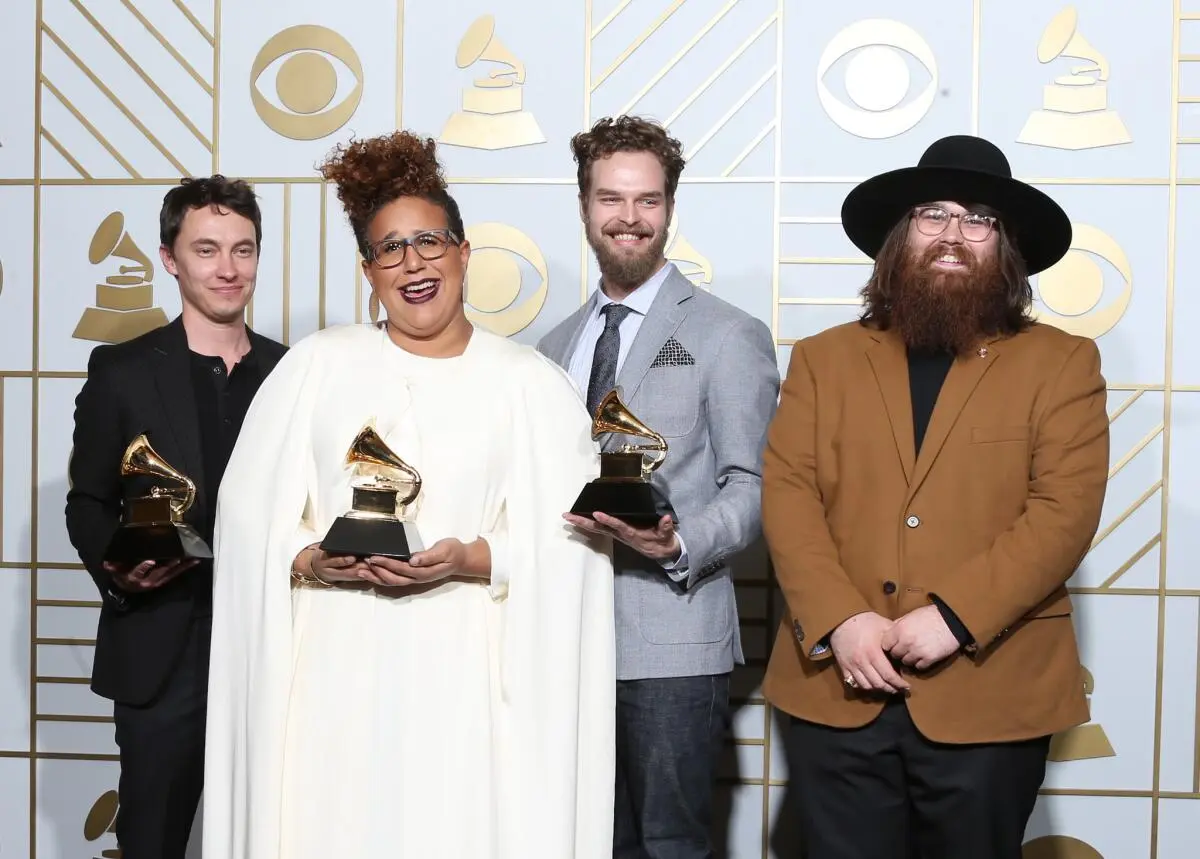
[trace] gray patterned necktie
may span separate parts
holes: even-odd
[[[619,327],[632,309],[622,304],[610,303],[601,308],[601,312],[605,317],[605,327],[596,343],[589,379],[587,398],[587,406],[590,414],[594,415],[597,407],[605,395],[614,388],[620,344]]]

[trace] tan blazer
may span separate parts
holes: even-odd
[[[894,620],[938,597],[951,607],[977,643],[922,674],[905,669],[912,686],[908,704],[913,720],[927,739],[951,743],[1010,741],[1051,734],[1089,719],[1066,582],[1085,554],[1098,527],[1109,468],[1109,426],[1098,350],[1092,341],[1040,324],[1012,338],[997,339],[953,364],[939,395],[919,456],[914,459],[914,433],[906,354],[899,337],[852,322],[796,343],[764,455],[763,528],[788,610],[771,655],[763,692],[774,706],[797,717],[831,726],[856,727],[870,722],[882,708],[881,698],[847,689],[827,643],[833,629],[854,614],[871,610]]]

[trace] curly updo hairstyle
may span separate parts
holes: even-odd
[[[640,117],[623,115],[616,118],[605,117],[597,121],[589,131],[577,133],[571,140],[571,149],[577,165],[577,181],[581,196],[586,198],[590,190],[590,168],[594,162],[618,152],[649,152],[659,159],[665,174],[665,192],[668,200],[673,200],[685,162],[680,141],[670,136],[662,125]]]
[[[366,259],[369,250],[367,235],[371,219],[385,206],[401,197],[417,197],[437,205],[445,212],[448,227],[460,241],[464,239],[464,227],[458,205],[448,192],[441,165],[436,158],[436,142],[431,138],[422,138],[402,130],[390,134],[337,146],[319,167],[320,175],[337,186],[337,195],[342,204],[354,233],[360,251]]]

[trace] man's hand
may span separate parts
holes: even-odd
[[[673,521],[669,515],[664,515],[653,528],[637,528],[604,513],[596,512],[593,519],[572,514],[564,514],[564,519],[576,527],[588,532],[611,537],[624,543],[647,558],[663,563],[672,563],[680,557],[681,549]]]
[[[958,650],[960,645],[936,605],[928,605],[914,610],[898,620],[884,634],[881,641],[882,647],[894,657],[919,671],[924,670],[938,663]]]
[[[896,670],[889,660],[881,641],[892,625],[892,621],[874,612],[865,612],[851,617],[838,626],[830,636],[830,644],[846,685],[860,691],[881,691],[891,694],[910,689],[910,685]]]
[[[106,562],[102,565],[112,578],[114,583],[120,590],[132,593],[144,592],[160,588],[180,574],[195,566],[199,561],[192,559],[160,563],[153,561],[144,561],[132,566],[116,564]]]

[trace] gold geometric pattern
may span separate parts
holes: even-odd
[[[61,519],[73,400],[92,345],[126,338],[177,313],[174,283],[157,270],[153,210],[170,184],[247,159],[247,129],[269,173],[250,177],[264,209],[264,242],[258,289],[247,317],[256,330],[291,344],[318,328],[375,317],[358,253],[333,189],[308,168],[330,147],[425,118],[416,130],[441,141],[453,186],[474,247],[465,299],[474,320],[531,343],[585,299],[595,284],[590,251],[580,229],[566,138],[601,116],[633,111],[662,120],[683,142],[687,161],[666,253],[694,284],[751,310],[771,326],[783,369],[794,340],[855,317],[870,264],[843,236],[837,212],[847,191],[868,174],[913,162],[927,143],[946,133],[980,133],[1002,146],[1017,174],[1064,202],[1075,224],[1068,257],[1033,280],[1039,318],[1098,341],[1108,382],[1112,449],[1106,509],[1090,550],[1072,581],[1091,720],[1053,740],[1048,782],[1026,837],[1024,859],[1087,859],[1191,855],[1187,822],[1200,813],[1200,715],[1196,708],[1199,576],[1191,570],[1200,542],[1193,513],[1200,463],[1194,440],[1200,413],[1200,300],[1193,300],[1200,251],[1200,0],[1149,0],[1142,4],[974,0],[957,4],[801,3],[788,0],[568,0],[552,6],[573,36],[545,32],[549,3],[530,0],[453,7],[410,0],[350,0],[326,16],[326,4],[238,5],[230,0],[5,0],[28,10],[28,33],[9,34],[8,51],[26,52],[33,92],[25,127],[0,118],[0,160],[14,151],[23,127],[32,139],[31,169],[0,184],[26,186],[34,247],[3,245],[1,303],[32,290],[32,339],[15,369],[0,371],[0,533],[0,582],[21,582],[17,636],[0,637],[0,702],[0,761],[20,765],[19,796],[1,779],[0,800],[27,806],[29,826],[11,837],[0,814],[0,853],[118,857],[112,823],[119,803],[110,709],[87,689],[99,606],[93,584],[71,551]],[[746,660],[733,674],[734,728],[721,763],[720,828],[729,856],[787,857],[791,819],[781,720],[759,688],[783,605],[761,546],[739,561],[735,577]],[[444,41],[411,38],[437,10]],[[1106,645],[1126,622],[1138,644]]]
[[[39,22],[42,58],[39,98],[44,99],[39,135],[69,168],[60,175],[43,172],[45,178],[138,178],[204,172],[214,153],[212,106],[214,91],[210,78],[215,56],[215,41],[211,31],[180,1],[171,10],[200,36],[208,49],[195,52],[210,76],[205,77],[132,0],[119,0],[123,9],[142,32],[128,39],[116,35],[115,16],[94,11],[81,0],[68,0],[70,9],[54,10],[62,14]],[[99,145],[111,159],[84,156],[81,150]],[[190,111],[181,106],[183,99],[198,106]],[[162,68],[151,67],[151,56]]]

